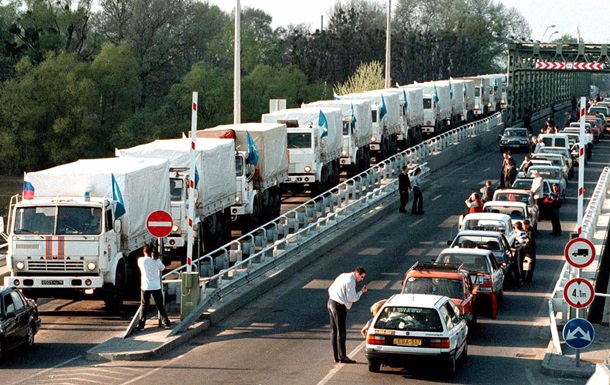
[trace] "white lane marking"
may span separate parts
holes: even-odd
[[[436,200],[441,198],[442,196],[442,194],[441,194],[439,195],[438,195],[431,199],[432,201],[436,201]]]
[[[30,379],[37,377],[43,374],[63,366],[82,357],[83,356],[77,356],[72,358],[57,365],[42,371],[27,377],[19,381],[14,383],[15,384],[23,383],[24,382],[28,381],[28,383],[31,383]]]
[[[334,368],[316,385],[323,385],[327,383],[334,377],[345,364],[336,364]],[[353,357],[359,353],[364,347],[366,343],[363,340],[357,347],[348,354],[348,357]]]
[[[148,372],[133,379],[122,383],[119,385],[126,385],[147,377],[170,365],[171,365],[180,359],[184,357],[184,355],[181,355],[169,361],[165,364],[161,366],[155,368],[149,372]]]

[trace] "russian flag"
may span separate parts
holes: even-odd
[[[30,200],[34,199],[35,191],[34,187],[32,184],[29,180],[27,173],[24,173],[23,195],[23,199]]]

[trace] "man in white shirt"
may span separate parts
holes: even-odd
[[[144,256],[140,257],[137,262],[141,273],[141,307],[139,323],[136,330],[144,330],[146,318],[146,313],[150,303],[150,296],[152,295],[161,318],[159,324],[160,326],[162,319],[166,329],[171,328],[171,323],[167,315],[163,302],[163,297],[161,289],[161,280],[160,273],[165,269],[165,265],[157,258],[153,257],[154,251],[152,246],[147,244],[143,248]]]
[[[334,358],[335,362],[348,363],[355,363],[356,361],[349,358],[346,353],[346,320],[347,310],[350,309],[353,303],[359,300],[362,294],[367,292],[367,285],[363,286],[360,292],[356,292],[356,284],[364,280],[366,273],[365,269],[359,266],[353,272],[340,274],[328,289],[329,299],[327,306],[330,318],[331,328],[331,338]]]
[[[541,200],[543,197],[543,179],[540,175],[538,171],[539,170],[533,170],[532,173],[533,181],[532,179],[531,191],[533,194],[536,203],[540,208],[541,204]]]

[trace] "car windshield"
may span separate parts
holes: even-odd
[[[536,169],[539,173],[541,177],[549,179],[559,179],[561,178],[560,171],[555,169]],[[533,171],[530,167],[530,170],[528,170],[528,176],[532,178],[531,172]]]
[[[436,259],[435,263],[440,264],[461,265],[465,269],[469,271],[483,272],[487,273],[489,270],[485,257],[480,255],[476,255],[454,254],[448,253],[446,254],[442,254]]]
[[[494,200],[499,201],[505,201],[520,202],[528,204],[530,203],[530,197],[528,194],[522,193],[513,192],[509,192],[503,193],[499,192],[494,195]]]
[[[461,280],[445,278],[409,277],[407,281],[404,293],[411,294],[431,294],[445,296],[452,298],[464,299],[465,295],[462,282]]]
[[[443,332],[443,327],[439,315],[436,309],[427,308],[411,307],[388,306],[381,311],[373,327],[378,329],[401,330],[434,332]]]
[[[495,231],[504,232],[506,227],[503,221],[499,220],[479,219],[480,220],[475,219],[466,220],[463,224],[462,230],[476,230],[491,231]]]
[[[515,137],[525,138],[528,136],[528,132],[525,130],[506,129],[504,132],[505,137],[506,136]]]
[[[501,251],[501,244],[499,241],[499,239],[493,236],[473,235],[459,235],[455,240],[453,244],[454,247],[469,248],[475,248],[486,249],[492,251]]]
[[[515,180],[511,187],[517,189],[524,189],[528,190],[531,188],[532,180],[533,179],[518,179],[516,180]]]
[[[525,219],[525,213],[523,207],[505,206],[495,205],[492,205],[484,207],[484,211],[487,212],[506,214],[510,216],[514,220],[521,220]]]

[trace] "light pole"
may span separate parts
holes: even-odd
[[[554,28],[557,26],[555,25],[549,25],[545,30],[545,32],[543,33],[541,41],[544,42],[544,37],[548,31],[549,29]]]
[[[385,64],[385,88],[390,88],[390,81],[391,81],[390,77],[391,55],[391,0],[388,0],[387,9],[387,14],[386,37],[386,41]]]
[[[556,31],[552,32],[549,36],[548,41],[551,42],[551,38],[553,35],[558,33],[557,29]]]

